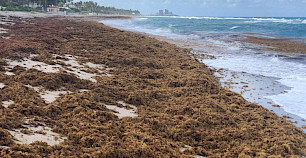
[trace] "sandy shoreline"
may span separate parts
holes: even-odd
[[[244,157],[293,156],[300,157],[306,154],[306,135],[302,130],[283,118],[277,116],[261,106],[248,102],[239,94],[223,89],[209,68],[205,65],[190,57],[189,49],[184,49],[143,35],[111,28],[97,23],[68,20],[61,18],[42,18],[18,20],[14,18],[10,18],[12,25],[0,25],[7,31],[0,40],[0,74],[1,92],[0,96],[1,140],[0,156],[16,156],[67,157],[71,156],[104,157],[193,157],[197,155],[207,157]],[[9,131],[19,131],[20,127],[30,130],[26,121],[30,118],[39,126],[44,126],[64,138],[57,147],[40,142],[35,142],[29,145],[25,143],[15,142]],[[50,73],[39,67],[26,68],[22,65],[9,68],[12,60],[16,62],[31,60],[48,64],[57,71]],[[43,91],[50,91],[63,90],[72,92],[61,95],[50,103],[45,101],[34,87],[42,86]],[[117,109],[123,109],[134,116],[126,117]],[[82,78],[78,75],[84,73],[92,74],[92,78]],[[14,101],[5,108],[2,101]],[[99,72],[104,70],[109,76]],[[80,71],[76,75],[71,72]],[[31,57],[31,53],[38,56]],[[30,133],[24,130],[24,134]]]
[[[280,83],[279,78],[269,77],[261,75],[249,74],[245,72],[231,71],[224,67],[220,68],[210,67],[211,69],[215,70],[215,75],[220,81],[223,87],[230,90],[240,94],[247,100],[253,103],[256,103],[268,109],[272,112],[276,113],[278,116],[283,117],[292,122],[297,126],[303,128],[306,133],[306,120],[302,117],[284,110],[283,106],[277,104],[267,97],[275,95],[283,94],[288,92],[291,88]],[[288,43],[281,47],[273,47],[264,42],[266,40],[277,41],[277,37],[273,36],[258,34],[252,34],[252,36],[248,35],[246,36],[251,37],[259,36],[261,37],[256,37],[259,42],[250,42],[250,43],[258,45],[262,51],[272,51],[275,56],[286,58],[289,60],[303,59],[304,58],[299,58],[300,54],[304,54],[298,51],[296,53],[294,48],[299,48],[296,50],[303,50],[301,44],[306,39],[296,39],[282,38],[282,43]],[[214,45],[202,43],[194,41],[183,40],[179,39],[173,39],[161,36],[152,35],[144,33],[144,34],[162,41],[168,42],[176,45],[183,48],[187,48],[192,50],[190,56],[206,64],[209,62],[213,62],[219,54],[217,53],[214,54],[214,49],[218,48]],[[248,38],[240,41],[248,43]],[[266,38],[273,38],[273,40]]]
[[[258,104],[268,109],[276,114],[281,117],[283,117],[292,122],[298,127],[305,127],[306,125],[306,120],[301,117],[285,111],[282,106],[275,103],[270,99],[266,97],[276,95],[287,93],[291,88],[281,84],[278,80],[278,78],[269,77],[251,74],[226,70],[226,69],[216,71],[215,75],[220,78],[220,81],[223,86],[224,87],[240,94],[247,100]],[[305,133],[306,129],[304,128]]]

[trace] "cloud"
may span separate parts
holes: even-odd
[[[237,3],[241,1],[239,0],[226,0],[226,2],[231,3]]]
[[[229,7],[236,7],[240,1],[241,0],[226,0],[226,2],[227,2]]]
[[[171,4],[172,2],[172,0],[166,0],[162,3],[165,4]]]

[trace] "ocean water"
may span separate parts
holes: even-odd
[[[193,48],[195,54],[207,54],[215,56],[215,59],[204,58],[199,60],[214,69],[225,69],[231,72],[244,73],[256,76],[260,76],[268,78],[273,78],[273,84],[269,87],[270,91],[278,88],[273,85],[281,85],[286,88],[277,93],[262,93],[262,98],[272,100],[274,104],[281,105],[284,111],[297,117],[299,121],[300,125],[306,125],[305,121],[300,121],[306,119],[306,55],[298,54],[288,54],[269,51],[263,46],[236,41],[239,39],[244,39],[246,34],[251,34],[255,36],[259,36],[265,38],[275,38],[286,37],[304,39],[306,38],[306,18],[234,18],[212,17],[139,17],[134,19],[122,20],[112,20],[102,21],[102,23],[118,28],[136,32],[140,32],[172,40],[172,42],[178,40],[177,44]]]
[[[289,37],[306,38],[306,17],[292,18],[232,18],[210,17],[156,17],[152,16],[150,17],[141,17],[131,20],[125,20],[125,29],[137,30],[142,32],[144,31],[153,34],[160,35],[160,34],[173,36],[178,35],[185,35],[189,36],[196,35],[203,33],[251,33],[264,34],[278,36]],[[120,26],[122,24],[116,23]]]

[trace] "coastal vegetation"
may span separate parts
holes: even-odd
[[[45,12],[49,6],[56,6],[60,7],[60,10],[72,13],[81,13],[85,14],[86,13],[107,14],[132,15],[140,15],[140,12],[137,10],[133,10],[119,9],[112,7],[101,6],[96,3],[97,2],[89,1],[84,1],[75,2],[74,4],[73,0],[1,0],[0,3],[1,10],[12,11],[28,11]]]
[[[79,1],[72,4],[76,7],[76,11],[83,12],[100,13],[107,14],[111,14],[128,15],[140,15],[140,12],[137,10],[131,10],[119,9],[112,7],[99,6],[96,2],[90,1],[85,2]]]
[[[21,5],[24,3],[22,2],[13,1],[1,0],[0,3],[0,10],[3,11],[25,11],[29,12],[32,11],[41,12],[42,10],[41,6],[39,9],[39,7],[33,8],[32,8]]]

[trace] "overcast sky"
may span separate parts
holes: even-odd
[[[113,6],[119,8],[138,10],[144,15],[149,14],[157,13],[159,9],[164,9],[166,8],[175,13],[184,16],[240,16],[252,16],[250,17],[259,16],[293,16],[306,17],[306,0],[92,0],[99,3],[97,4],[101,5],[108,6]]]

